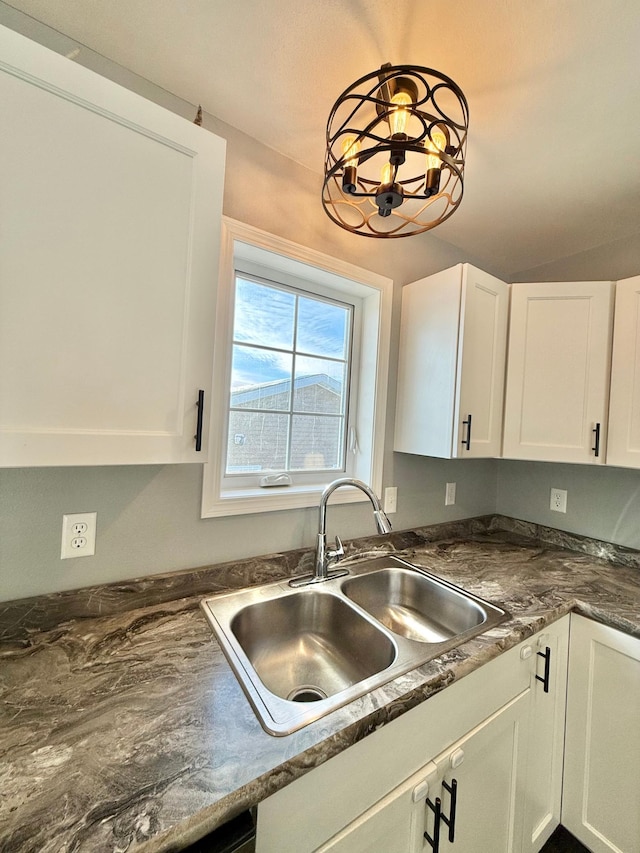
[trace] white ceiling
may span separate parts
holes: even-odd
[[[452,77],[464,91],[471,108],[464,201],[453,217],[438,228],[436,235],[502,271],[513,274],[616,241],[640,240],[640,3],[636,0],[414,0],[62,0],[9,0],[9,4],[196,105],[318,173],[322,170],[326,121],[333,102],[351,82],[385,63],[427,65]]]

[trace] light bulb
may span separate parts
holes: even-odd
[[[385,186],[391,183],[391,164],[386,161],[381,170],[381,186]]]
[[[442,162],[437,152],[445,152],[447,144],[447,138],[444,132],[436,126],[431,128],[429,139],[425,140],[426,156],[425,185],[425,194],[427,198],[436,194],[439,190]]]
[[[409,114],[406,107],[413,102],[411,96],[406,91],[400,90],[391,97],[391,102],[396,107],[391,113],[389,119],[391,132],[392,136],[396,134],[405,134]]]
[[[427,170],[432,169],[439,169],[441,166],[441,161],[436,152],[444,152],[446,148],[447,142],[446,136],[442,130],[437,127],[432,127],[430,135],[430,140],[426,140],[427,160]]]
[[[343,139],[342,146],[343,156],[345,156],[345,168],[352,167],[357,167],[358,163],[358,156],[360,149],[360,143],[356,137],[352,135],[348,135]]]
[[[349,194],[354,194],[357,190],[357,177],[358,155],[360,148],[360,143],[355,135],[347,135],[342,142],[342,147],[343,155],[346,159],[344,165],[342,180],[342,187],[344,191]]]

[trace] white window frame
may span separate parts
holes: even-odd
[[[354,382],[358,389],[358,410],[350,413],[350,424],[355,427],[357,453],[346,450],[350,458],[348,474],[368,482],[377,493],[381,494],[393,291],[393,281],[388,278],[223,216],[220,275],[218,285],[208,458],[203,470],[202,517],[220,517],[315,506],[326,482],[302,482],[286,487],[264,488],[254,486],[235,490],[223,487],[230,369],[231,365],[236,257],[271,271],[271,277],[277,282],[279,275],[301,279],[321,294],[328,288],[345,294],[347,298],[357,297],[361,304],[361,320],[359,353],[355,354],[354,362],[357,372]],[[346,503],[367,499],[359,489],[340,489],[335,492],[335,502]]]

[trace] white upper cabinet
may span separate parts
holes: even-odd
[[[500,456],[509,293],[507,284],[467,264],[462,264],[403,287],[402,318],[394,450],[409,453],[447,458]]]
[[[614,290],[612,282],[517,283],[512,286],[503,452],[504,457],[548,461],[603,464],[605,460],[607,407],[609,384]]]
[[[608,443],[607,441],[607,464],[628,467],[640,467],[640,276],[617,282],[613,346]]]
[[[3,130],[0,137],[0,466],[87,465],[203,461],[195,445],[199,389],[210,390],[224,167],[224,140],[9,30],[0,27],[0,92]],[[206,416],[201,446],[206,447]]]

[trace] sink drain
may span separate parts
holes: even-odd
[[[315,702],[327,698],[327,695],[324,691],[317,687],[312,685],[304,685],[298,687],[291,691],[287,697],[288,701],[303,702]]]

